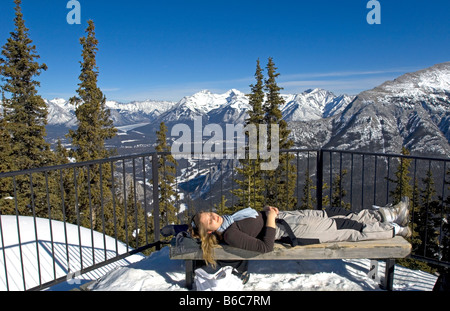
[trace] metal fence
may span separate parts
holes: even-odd
[[[168,155],[163,153],[147,153],[80,163],[72,163],[46,168],[0,174],[0,290],[41,290],[88,272],[113,264],[149,249],[159,249],[163,243],[160,237],[160,228],[171,222],[162,211],[165,207],[160,205],[161,184],[171,175],[172,179],[171,186],[176,189],[176,194],[170,197],[177,209],[179,222],[184,223],[195,211],[215,208],[226,201],[226,206],[234,206],[239,200],[234,191],[238,188],[240,161],[231,159],[218,159],[206,154],[198,155],[193,154],[179,160],[174,173],[158,170],[159,160]],[[442,266],[449,266],[448,216],[450,211],[449,187],[450,181],[450,159],[442,159],[391,154],[371,153],[330,150],[283,150],[292,156],[286,160],[295,172],[294,180],[285,179],[285,184],[295,185],[290,195],[295,197],[294,204],[287,208],[296,209],[311,207],[320,209],[332,206],[341,206],[356,212],[374,205],[382,206],[393,202],[404,173],[410,185],[399,191],[408,192],[413,205],[411,212],[416,234],[413,240],[413,257]],[[277,201],[281,203],[286,199],[280,196]],[[398,170],[401,164],[408,170]]]

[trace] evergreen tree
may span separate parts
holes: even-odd
[[[232,214],[236,211],[235,210],[228,208],[226,204],[227,200],[224,195],[222,195],[221,200],[222,201],[218,204],[214,204],[215,212],[220,215],[227,215]]]
[[[237,196],[239,200],[233,211],[248,207],[251,207],[257,210],[262,210],[265,203],[265,182],[263,172],[260,170],[262,161],[258,152],[255,159],[250,159],[250,152],[252,147],[254,150],[259,148],[259,125],[265,122],[263,106],[265,94],[264,91],[264,80],[263,71],[260,66],[260,62],[258,58],[257,63],[257,67],[255,75],[256,80],[256,84],[251,86],[251,94],[247,95],[249,99],[249,104],[251,108],[248,113],[249,117],[244,125],[253,127],[256,131],[256,141],[250,141],[255,139],[246,131],[247,138],[246,157],[240,160],[241,167],[236,168],[239,178],[234,180],[240,187],[234,190],[233,194]]]
[[[9,138],[9,134],[6,128],[6,121],[4,117],[0,115],[0,157],[3,161],[0,161],[0,172],[6,172],[10,170],[14,170],[13,167],[14,167],[10,157],[11,152],[11,148]],[[11,215],[15,213],[14,199],[12,200],[14,194],[13,187],[13,183],[12,178],[2,178],[0,181],[0,215]]]
[[[449,192],[444,202],[443,210],[442,225],[441,238],[442,236],[441,243],[441,248],[442,256],[441,260],[449,262],[450,260],[450,226],[449,222],[450,206],[450,169],[448,169],[446,173],[447,177],[445,182],[447,186],[447,189]]]
[[[314,187],[313,182],[310,176],[309,170],[308,166],[305,172],[305,184],[303,188],[303,196],[301,200],[301,204],[300,209],[314,209],[314,206],[315,198],[313,197],[311,192]]]
[[[3,115],[1,129],[2,151],[2,171],[24,170],[52,165],[55,161],[49,144],[45,141],[47,118],[48,113],[46,103],[38,94],[37,89],[41,84],[34,79],[47,69],[47,65],[36,62],[40,57],[37,53],[36,48],[29,36],[29,30],[25,25],[21,8],[21,0],[15,0],[15,28],[8,39],[2,50],[0,60],[0,74],[2,82],[1,89],[2,93]],[[23,215],[29,215],[46,216],[48,211],[46,185],[44,174],[33,174],[32,176],[16,177],[16,198],[18,205],[18,212]],[[10,184],[1,184],[3,195],[14,192]],[[50,177],[49,188],[53,192],[55,185]],[[54,204],[54,196],[50,197],[50,203]]]
[[[37,88],[41,84],[34,79],[47,69],[46,64],[39,64],[36,60],[40,58],[29,36],[21,10],[21,0],[15,0],[15,29],[11,34],[3,48],[0,60],[0,74],[4,83],[1,88],[5,95],[9,94],[11,98],[3,98],[4,116],[6,123],[6,129],[9,133],[11,156],[14,160],[16,170],[25,170],[33,168],[47,166],[53,164],[53,154],[50,149],[50,145],[45,141],[47,118],[48,113],[46,103],[37,93]]]
[[[69,102],[76,107],[75,113],[78,121],[77,130],[70,130],[68,136],[72,141],[72,156],[79,162],[106,158],[112,155],[114,151],[106,150],[105,141],[114,137],[117,132],[110,117],[110,112],[106,105],[106,99],[98,85],[98,70],[96,59],[98,41],[95,35],[95,26],[93,21],[88,21],[88,26],[86,30],[87,35],[80,39],[82,50],[81,73],[79,77],[80,82],[77,91],[78,96],[72,97]],[[78,185],[79,210],[83,216],[81,220],[82,226],[94,228],[99,231],[114,232],[112,197],[111,187],[112,179],[112,172],[109,164],[102,165],[91,165],[87,168],[78,171],[77,187]]]
[[[178,209],[177,208],[177,204],[179,201],[179,196],[175,188],[176,176],[176,168],[178,164],[174,157],[169,152],[169,148],[167,144],[166,134],[168,129],[163,121],[160,125],[160,129],[157,133],[157,142],[156,151],[161,154],[158,157],[159,194],[160,218],[165,224],[178,224],[179,220],[177,216]]]
[[[438,240],[437,240],[439,232],[437,230],[439,221],[439,217],[438,217],[440,209],[439,203],[436,199],[436,191],[435,189],[432,171],[428,169],[426,176],[423,180],[424,187],[420,192],[421,204],[421,208],[419,212],[420,216],[418,226],[418,231],[422,244],[418,250],[422,255],[432,256],[438,253],[437,244],[438,246]]]
[[[292,153],[280,152],[279,157],[279,166],[274,170],[270,171],[266,171],[267,184],[266,185],[266,192],[267,204],[277,206],[283,210],[291,210],[295,208],[296,204],[296,199],[294,195],[296,184],[296,169],[293,163],[295,157]],[[287,123],[283,118],[280,108],[285,102],[281,96],[280,92],[282,88],[278,86],[276,80],[280,74],[276,72],[276,68],[272,58],[269,58],[267,66],[267,78],[265,81],[265,89],[267,93],[267,99],[264,106],[265,116],[265,122],[268,126],[268,147],[272,149],[271,142],[272,138],[271,125],[279,125],[279,149],[282,150],[290,149],[295,143],[289,137],[290,131]]]
[[[420,196],[418,183],[418,179],[416,177],[413,184],[412,199],[410,200],[411,216],[411,224],[410,224],[412,231],[412,236],[409,240],[413,246],[413,252],[415,252],[417,246],[422,244],[420,237],[420,235],[418,231],[420,227],[420,224],[424,223],[426,220],[422,218],[423,214],[421,211]]]
[[[347,194],[346,190],[342,188],[343,180],[342,182],[343,178],[347,175],[347,170],[342,170],[341,174],[337,174],[333,180],[332,190],[333,188],[332,196],[332,201],[331,203],[333,207],[341,207],[346,209],[350,211],[351,207],[350,203],[346,203],[343,199]]]
[[[412,194],[413,188],[412,190],[410,171],[409,171],[412,160],[407,158],[400,158],[400,162],[395,173],[396,179],[390,179],[388,180],[396,184],[396,188],[392,191],[390,193],[392,197],[394,202],[399,203],[402,199],[402,197],[406,196],[412,199]],[[402,146],[402,155],[410,155],[409,150]]]
[[[86,30],[87,36],[81,38],[80,42],[83,48],[82,54],[81,71],[79,78],[80,82],[77,91],[78,97],[72,97],[69,102],[77,108],[75,112],[78,122],[78,127],[76,131],[70,130],[68,137],[72,140],[72,144],[75,148],[74,153],[75,158],[79,162],[105,158],[111,156],[113,152],[109,151],[105,148],[105,141],[116,136],[117,131],[110,116],[110,112],[106,105],[106,98],[98,86],[98,68],[96,62],[96,56],[98,49],[98,41],[95,36],[95,26],[93,21],[88,21],[88,26]]]
[[[412,236],[406,240],[413,245],[412,253],[414,254],[423,255],[422,240],[419,231],[427,219],[423,219],[423,212],[420,201],[420,191],[418,185],[418,180],[416,177],[413,184],[412,195],[412,199],[410,200],[411,216],[411,220],[410,226],[412,229]],[[410,258],[405,258],[403,259],[399,259],[398,263],[403,266],[411,269],[432,272],[434,271],[428,264],[422,261],[416,259]]]
[[[135,192],[135,187],[132,182],[128,190],[127,207],[127,219],[128,239],[129,245],[135,248],[141,247],[147,244],[148,238],[148,234],[151,229],[150,227],[151,223],[149,219],[145,219],[147,216],[140,202],[137,200]]]

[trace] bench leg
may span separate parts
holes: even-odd
[[[383,289],[388,290],[386,291],[391,291],[393,290],[393,286],[395,267],[395,259],[386,259],[385,276],[384,281],[382,285]]]
[[[378,283],[380,282],[380,280],[378,268],[378,261],[376,260],[371,260],[370,262],[370,266],[368,274],[368,277],[372,280]]]
[[[186,260],[185,263],[186,269],[186,273],[185,277],[186,281],[186,286],[188,290],[192,290],[193,289],[194,277],[194,261],[192,260]]]

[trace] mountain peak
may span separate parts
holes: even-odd
[[[376,93],[391,94],[391,96],[400,97],[409,97],[407,98],[428,96],[429,94],[446,93],[450,88],[450,62],[444,62],[415,72],[407,73],[391,81],[387,81],[379,86],[371,90],[362,93]]]

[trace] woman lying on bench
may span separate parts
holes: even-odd
[[[212,212],[200,212],[193,217],[190,226],[191,236],[200,238],[203,253],[203,257],[207,264],[216,265],[213,256],[213,249],[220,241],[237,248],[263,253],[272,252],[275,241],[289,241],[294,245],[300,245],[347,241],[357,241],[390,239],[397,235],[405,237],[411,237],[411,231],[408,226],[409,218],[409,198],[404,198],[400,203],[392,207],[375,208],[354,213],[339,207],[334,207],[324,210],[303,210],[282,212],[275,207],[266,207],[262,213],[250,208],[242,210],[232,215],[221,216]]]

